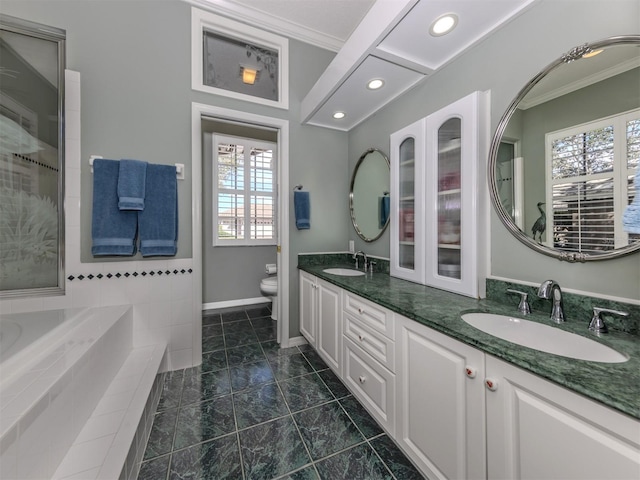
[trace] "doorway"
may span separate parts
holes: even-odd
[[[192,108],[192,190],[193,212],[193,266],[202,265],[203,272],[194,272],[194,314],[201,314],[203,306],[203,276],[205,266],[203,252],[206,247],[203,241],[203,217],[204,213],[202,179],[206,174],[203,170],[204,149],[203,134],[214,125],[218,128],[232,128],[236,133],[249,130],[260,135],[271,135],[277,145],[278,155],[276,174],[277,191],[280,192],[275,203],[276,211],[277,225],[276,261],[278,272],[278,337],[281,348],[289,347],[289,278],[288,235],[287,228],[289,215],[288,196],[288,146],[289,126],[286,120],[268,117],[201,104],[193,103]],[[194,351],[197,347],[198,340],[194,334]]]

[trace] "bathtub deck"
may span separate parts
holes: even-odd
[[[45,349],[36,348],[31,354],[34,358],[15,375],[15,369],[5,372],[0,391],[0,478],[75,478],[103,478],[107,479],[130,478],[135,466],[136,446],[144,441],[136,436],[139,424],[143,435],[146,427],[142,413],[154,390],[154,380],[162,366],[166,345],[162,344],[133,348],[133,313],[130,305],[90,309],[90,313]]]
[[[160,369],[167,345],[163,344],[137,348],[132,351],[97,406],[53,476],[54,480],[70,480],[74,478],[111,480],[119,478],[135,478],[136,467],[140,460],[152,422],[152,418],[148,420],[144,414],[145,410],[154,411],[159,398],[159,384],[154,393],[154,381]]]

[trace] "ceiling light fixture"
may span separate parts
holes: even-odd
[[[254,85],[257,80],[259,75],[260,69],[254,66],[245,65],[240,63],[240,75],[242,79],[243,83],[250,85]]]
[[[383,87],[385,82],[381,79],[374,79],[370,81],[369,81],[367,85],[367,88],[371,90],[375,90],[379,89]]]
[[[458,16],[452,13],[448,13],[437,18],[431,25],[429,29],[429,33],[433,36],[441,36],[446,34],[452,31],[456,26],[458,22]]]
[[[334,119],[342,119],[347,115],[344,112],[338,111],[334,113],[333,116]]]

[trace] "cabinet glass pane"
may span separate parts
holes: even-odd
[[[461,200],[460,178],[461,172],[461,120],[457,118],[451,118],[441,125],[438,131],[438,161],[437,165],[438,191],[438,251],[437,255],[438,261],[438,275],[461,279],[461,230],[460,226]]]
[[[407,138],[401,144],[399,148],[399,230],[399,267],[410,269],[415,269],[415,241],[414,237],[415,225],[414,215],[415,199],[414,193],[415,179],[415,139],[411,138]]]

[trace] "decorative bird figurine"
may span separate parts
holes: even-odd
[[[541,214],[539,218],[535,222],[532,227],[533,239],[536,240],[536,234],[538,234],[538,243],[542,243],[542,235],[546,229],[546,215],[544,210],[540,207],[546,203],[543,202],[538,202],[537,207]]]

